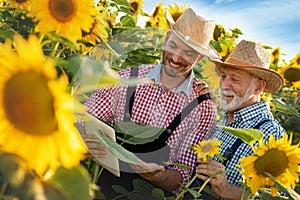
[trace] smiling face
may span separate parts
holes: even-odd
[[[221,108],[225,111],[233,112],[239,110],[255,103],[259,101],[259,95],[263,88],[263,80],[260,80],[256,77],[246,71],[229,67],[223,67],[221,72],[220,87],[220,102]]]
[[[171,77],[175,78],[181,76],[187,77],[189,74],[193,66],[200,58],[199,59],[200,54],[193,49],[187,45],[173,33],[169,32],[166,39],[165,44],[163,55],[163,64],[164,64],[163,68],[166,74]],[[201,57],[203,57],[202,54]]]

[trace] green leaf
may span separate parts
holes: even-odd
[[[5,153],[0,153],[0,175],[4,180],[8,182],[12,197],[13,196],[23,200],[42,199],[48,199],[67,200],[68,198],[64,195],[62,191],[54,187],[48,188],[43,188],[47,184],[42,182],[40,178],[34,173],[30,170],[28,168],[25,161],[19,157],[13,154]],[[48,192],[51,191],[51,197],[53,198],[48,198]],[[45,190],[45,193],[42,193],[43,190]]]
[[[155,199],[160,200],[165,200],[164,191],[162,189],[158,188],[154,188],[153,190],[152,188],[152,195]]]
[[[273,99],[272,102],[275,107],[276,110],[282,112],[286,113],[287,114],[293,115],[300,118],[300,114],[296,108],[292,106],[287,104],[281,100],[279,99]]]
[[[61,191],[63,191],[64,195],[68,197],[67,199],[74,200],[87,200],[92,199],[90,195],[89,194],[89,182],[90,178],[88,172],[83,166],[79,165],[69,169],[67,169],[63,167],[59,167],[56,171],[54,175],[49,179],[48,183],[56,187]]]
[[[122,26],[127,27],[135,27],[135,23],[133,19],[129,16],[122,16],[120,19],[120,21],[122,25]]]
[[[239,129],[223,126],[219,126],[219,127],[237,137],[238,137],[250,145],[255,142],[261,139],[262,139],[263,134],[260,130],[254,129]]]
[[[122,133],[125,135],[125,139],[119,138],[121,140],[127,143],[132,144],[142,144],[154,141],[157,138],[167,129],[163,128],[154,127],[143,124],[131,122],[122,122],[121,123],[117,123],[114,127],[117,133],[118,132]]]
[[[289,188],[288,190],[285,186],[284,186],[279,183],[270,173],[265,172],[266,176],[268,176],[274,183],[275,187],[279,189],[281,191],[288,195],[289,198],[292,199],[300,199],[300,195],[298,194],[293,190]]]
[[[104,134],[100,132],[96,131],[94,131],[95,136],[96,135],[100,142],[104,144],[107,150],[116,156],[121,160],[128,163],[139,164],[138,158],[131,152],[127,150],[114,141],[110,138]]]
[[[93,91],[102,87],[111,86],[119,84],[122,80],[117,76],[116,72],[111,69],[108,63],[104,63],[98,62],[86,56],[81,57],[77,56],[70,59],[69,62],[71,67],[68,68],[68,72],[74,77],[73,83],[74,81],[74,94],[81,94]]]
[[[64,194],[63,190],[60,190],[52,184],[51,184],[47,182],[42,182],[46,198],[49,199],[62,200],[66,200],[70,199],[68,198]]]
[[[119,5],[128,6],[129,6],[129,4],[127,0],[111,0],[114,2]]]
[[[202,194],[197,191],[192,189],[189,189],[188,187],[187,191],[195,198],[193,199],[198,199],[201,195]]]

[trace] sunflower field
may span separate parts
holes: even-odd
[[[86,112],[82,104],[91,92],[98,88],[123,83],[114,72],[127,68],[160,61],[165,34],[169,27],[165,17],[165,10],[169,11],[175,21],[190,6],[177,4],[165,6],[161,3],[155,6],[151,14],[143,11],[143,0],[100,0],[96,3],[92,0],[0,0],[0,168],[0,199],[45,199],[66,200],[105,199],[96,183],[103,168],[91,158],[87,158],[88,150],[74,122],[85,119],[75,114]],[[288,136],[278,141],[271,137],[269,146],[261,143],[262,150],[256,149],[256,154],[266,154],[268,148],[274,148],[280,153],[289,158],[285,163],[279,162],[283,159],[274,159],[274,167],[279,167],[282,171],[269,174],[262,180],[250,179],[251,167],[246,164],[258,157],[245,158],[240,167],[244,169],[244,177],[249,179],[249,186],[255,195],[256,191],[263,190],[266,185],[272,185],[270,195],[267,191],[257,199],[271,199],[278,190],[287,192],[290,199],[298,199],[300,191],[299,187],[300,155],[299,145],[300,131],[300,105],[299,101],[300,83],[300,52],[291,60],[282,60],[284,49],[263,45],[271,54],[271,68],[279,72],[285,79],[284,87],[276,94],[263,94],[261,98],[270,103],[271,112],[286,130]],[[238,42],[242,32],[239,28],[228,29],[217,23],[211,43],[225,60]],[[193,68],[196,76],[204,80],[218,93],[218,78],[213,65],[208,59],[204,59]],[[153,199],[167,199],[156,189],[141,182],[137,191],[148,194],[156,193]],[[107,145],[119,157],[121,153],[131,162],[136,162],[135,157],[128,152],[119,149],[117,144]],[[129,84],[137,84],[138,80],[132,80]],[[181,199],[181,195],[173,198]],[[142,23],[140,18],[146,19]],[[199,153],[200,146],[196,148]]]

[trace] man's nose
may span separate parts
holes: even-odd
[[[223,89],[230,89],[230,81],[229,83],[228,79],[224,78],[225,79],[220,80],[220,88]]]
[[[172,54],[172,58],[173,62],[175,62],[176,63],[181,61],[182,59],[180,55],[178,54]]]

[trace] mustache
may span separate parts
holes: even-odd
[[[221,94],[224,96],[228,95],[235,96],[236,96],[236,93],[231,90],[220,90]]]
[[[182,67],[187,67],[187,65],[181,62],[174,62],[174,60],[173,60],[171,55],[167,55],[166,58],[168,61],[173,63]]]

